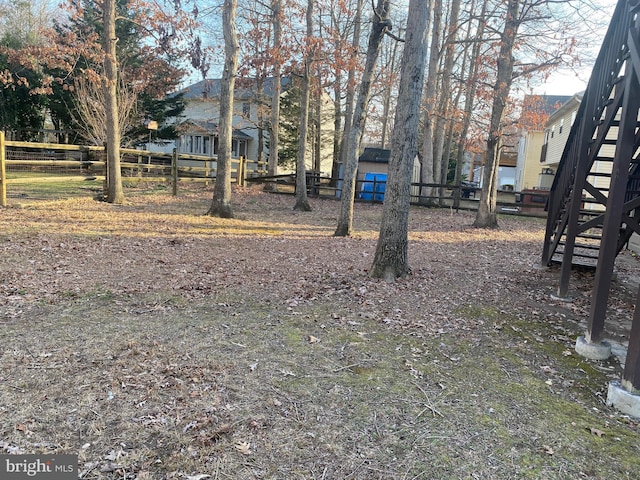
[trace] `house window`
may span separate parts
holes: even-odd
[[[182,138],[181,147],[182,145],[181,151],[185,153],[191,153],[193,152],[192,147],[193,149],[193,136],[187,135],[183,135]]]
[[[232,142],[232,154],[233,158],[246,157],[247,144],[246,140],[241,140],[233,139]]]
[[[574,122],[576,117],[577,111],[574,110],[571,115],[571,124],[572,126]]]
[[[562,134],[564,125],[564,119],[561,119],[560,121],[559,130],[559,134]]]
[[[212,138],[208,136],[204,136],[203,139],[203,148],[202,152],[204,155],[208,155],[210,151],[210,140]]]
[[[551,132],[551,138],[554,138],[555,132],[555,125],[552,125]]]
[[[193,153],[201,153],[202,145],[202,137],[200,136],[195,136],[194,139]]]
[[[243,116],[244,116],[247,118],[249,118],[251,114],[251,104],[248,102],[243,102],[242,107]]]

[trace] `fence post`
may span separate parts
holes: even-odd
[[[171,162],[171,166],[172,188],[172,195],[177,196],[177,191],[178,176],[177,159],[178,155],[177,152],[177,148],[173,148]]]
[[[4,131],[0,131],[0,206],[5,207],[7,206],[6,193],[6,160],[5,139],[5,135]]]
[[[242,156],[239,157],[238,174],[238,185],[242,187],[246,186],[245,185],[245,169],[246,171],[245,158]]]
[[[108,196],[108,187],[110,182],[109,179],[109,167],[107,157],[108,159],[107,149],[108,149],[106,141],[103,145],[104,161],[104,170],[105,174],[103,186],[103,197],[105,200]]]

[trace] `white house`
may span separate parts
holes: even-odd
[[[174,146],[182,153],[205,155],[213,157],[217,155],[218,133],[218,123],[220,107],[220,93],[221,79],[206,79],[193,84],[181,91],[186,107],[180,118],[175,119],[179,136]],[[274,78],[266,78],[260,91],[256,86],[255,80],[237,79],[234,91],[233,131],[232,136],[232,158],[242,157],[252,160],[257,160],[261,150],[264,162],[268,158],[268,125]],[[333,161],[333,144],[331,140],[320,148],[321,172],[330,175]],[[321,124],[322,138],[333,137],[333,120]],[[322,111],[333,110],[333,103],[326,94],[322,100]],[[292,86],[289,77],[283,77],[281,84],[283,97]],[[308,169],[312,168],[312,149],[308,148]]]

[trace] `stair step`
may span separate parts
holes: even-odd
[[[597,265],[597,259],[592,259],[578,258],[574,257],[572,261],[572,266],[580,268],[584,268],[592,270],[592,269],[596,269]],[[562,256],[554,255],[551,260],[551,263],[558,264],[562,264]]]
[[[587,253],[585,253],[574,251],[573,256],[578,258],[585,259],[592,259],[597,260],[598,256],[599,255],[591,255]],[[561,257],[564,253],[564,250],[556,250],[556,254],[561,255]]]
[[[582,233],[584,234],[579,234],[575,237],[580,238],[587,239],[600,240],[602,239],[602,235],[588,234],[586,234]]]
[[[574,247],[574,255],[575,253],[575,249],[580,249],[580,248],[588,250],[599,250],[600,245],[598,244],[577,243],[575,243]],[[564,246],[566,242],[562,241],[558,243],[559,247],[560,245]]]
[[[582,209],[584,210],[580,210],[580,215],[588,217],[596,217],[604,214],[605,212],[604,210],[600,211],[592,210],[586,210]]]

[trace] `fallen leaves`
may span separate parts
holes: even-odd
[[[527,223],[501,240],[473,239],[477,232],[465,230],[466,214],[454,217],[445,229],[440,211],[412,209],[412,222],[423,220],[424,237],[411,240],[412,275],[391,285],[368,278],[367,272],[375,246],[373,233],[377,225],[359,218],[361,237],[335,240],[326,224],[314,225],[312,242],[308,237],[309,226],[289,224],[277,240],[267,234],[249,237],[232,226],[210,228],[211,218],[176,214],[167,200],[162,212],[134,197],[134,204],[119,211],[96,202],[80,204],[89,213],[106,209],[119,235],[69,236],[39,228],[24,211],[22,220],[33,232],[0,244],[3,272],[0,288],[0,320],[28,317],[41,299],[61,308],[60,328],[50,328],[39,355],[37,344],[4,351],[2,375],[8,376],[18,399],[44,370],[36,367],[64,366],[79,390],[66,392],[97,408],[72,414],[62,410],[55,420],[69,418],[69,427],[88,434],[79,441],[82,457],[96,461],[96,476],[103,467],[118,472],[118,478],[134,479],[136,467],[154,472],[154,452],[162,452],[163,469],[171,460],[178,464],[173,479],[203,480],[212,477],[218,457],[226,456],[225,468],[251,463],[253,453],[269,469],[300,439],[305,449],[330,448],[335,460],[345,462],[343,474],[352,473],[370,452],[389,461],[381,447],[398,441],[398,428],[424,435],[445,427],[436,421],[446,415],[455,430],[447,431],[453,452],[474,433],[487,436],[479,446],[493,448],[494,438],[473,417],[473,408],[492,400],[491,418],[498,421],[503,410],[499,391],[484,397],[479,373],[477,399],[470,406],[458,400],[467,365],[482,361],[483,349],[457,351],[456,342],[476,337],[490,349],[511,345],[519,363],[499,359],[512,384],[531,379],[567,394],[570,327],[554,337],[527,322],[563,322],[566,318],[548,314],[552,308],[542,293],[551,275],[522,272],[522,265],[538,255],[538,227]],[[1,448],[8,453],[34,449],[29,427],[41,436],[43,423],[26,423],[32,412],[14,416],[4,431],[14,436]],[[552,465],[567,453],[550,425],[551,434],[542,442],[516,437]],[[424,387],[423,398],[405,394],[400,385],[392,398],[386,392],[387,365],[377,355],[395,357],[392,375]],[[86,327],[64,335],[64,343],[78,336],[77,354],[55,349],[56,339],[78,310],[87,315]],[[509,394],[508,412],[528,433],[535,402],[517,401]],[[286,217],[289,208],[271,209],[272,196],[248,215],[247,224],[276,215]],[[571,427],[586,443],[600,443],[604,430]],[[124,457],[113,438],[135,438],[134,445],[149,445],[153,453],[126,446]],[[541,354],[540,343],[560,342],[557,355]],[[343,443],[341,437],[358,440],[356,465],[346,452],[354,445]],[[91,306],[99,307],[108,302],[107,316],[92,318]],[[465,305],[497,305],[495,312],[464,309]],[[329,218],[336,204],[319,202],[322,215]],[[144,327],[138,336],[126,333],[133,324]],[[357,419],[358,405],[374,416]],[[20,369],[29,368],[26,382],[17,381]],[[185,237],[179,245],[170,242],[172,236]],[[326,478],[341,478],[337,470],[328,472]],[[513,324],[514,310],[525,322]],[[119,217],[129,209],[141,213]],[[430,419],[427,430],[417,423]],[[30,248],[43,243],[47,250]],[[52,402],[38,396],[46,407]],[[491,343],[499,335],[501,346]],[[67,295],[74,303],[62,304]]]
[[[244,455],[250,455],[252,452],[250,448],[250,444],[248,442],[240,441],[235,444],[235,449]]]

